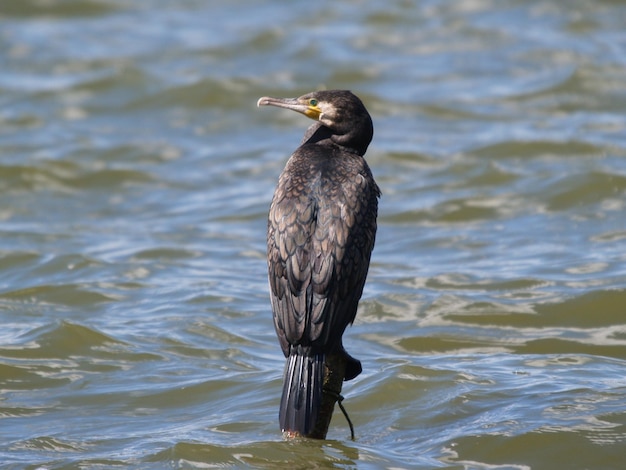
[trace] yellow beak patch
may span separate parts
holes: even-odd
[[[308,117],[314,120],[319,120],[320,115],[322,114],[322,110],[317,105],[313,105],[309,103],[307,108],[304,114]]]

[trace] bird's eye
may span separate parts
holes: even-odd
[[[309,101],[309,105],[312,106],[317,106],[318,102],[316,99],[310,99]]]

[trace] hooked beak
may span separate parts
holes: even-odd
[[[257,106],[274,106],[292,110],[303,114],[312,119],[318,121],[322,113],[322,112],[318,105],[311,105],[310,103],[299,98],[282,98],[262,97],[257,102]]]

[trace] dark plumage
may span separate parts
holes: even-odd
[[[344,380],[350,380],[361,372],[361,363],[347,354],[342,346],[342,336],[347,325],[353,322],[366,278],[375,238],[379,189],[363,156],[373,136],[372,121],[361,100],[349,91],[334,90],[315,92],[293,99],[260,98],[257,106],[270,105],[295,110],[317,121],[306,132],[301,145],[292,155],[280,176],[269,211],[267,239],[269,282],[275,328],[283,351],[287,359],[280,410],[281,430],[306,436],[315,426],[322,395],[325,355],[331,353],[343,354],[348,361]]]

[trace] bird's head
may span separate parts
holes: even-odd
[[[289,109],[300,113],[318,122],[331,131],[330,139],[337,144],[345,147],[352,148],[362,155],[371,141],[373,134],[373,127],[371,118],[361,100],[348,90],[328,90],[309,93],[297,98],[279,98],[263,97],[258,100],[257,106],[274,106]]]

